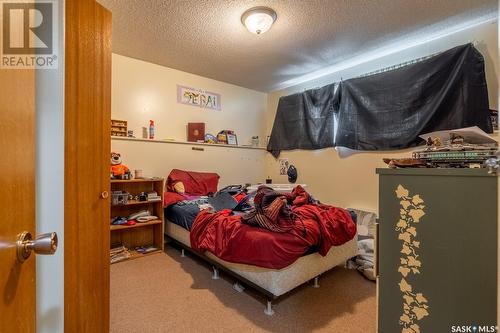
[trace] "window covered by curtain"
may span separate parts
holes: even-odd
[[[335,145],[357,150],[388,150],[401,149],[417,145],[422,142],[418,135],[429,132],[473,126],[477,126],[489,133],[493,132],[489,113],[489,105],[483,55],[471,44],[467,44],[449,50],[420,62],[391,71],[360,78],[346,80],[340,84],[336,97],[335,110],[338,114],[338,131]]]
[[[422,61],[393,70],[364,77],[351,79],[341,82],[335,92],[335,84],[280,98],[276,116],[267,150],[277,157],[281,150],[302,149],[317,149],[336,146],[359,150],[390,150],[401,149],[417,145],[422,142],[418,135],[428,132],[473,126],[477,126],[489,133],[492,133],[483,55],[471,44],[466,44],[446,51]],[[338,128],[334,134],[335,124]]]
[[[273,156],[278,157],[281,150],[304,149],[308,150],[325,148],[334,146],[334,103],[335,83],[321,88],[307,91],[280,98],[276,115],[267,149]]]

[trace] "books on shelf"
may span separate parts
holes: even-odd
[[[131,255],[129,251],[126,247],[122,246],[117,247],[113,248],[110,251],[110,259],[111,263],[113,263],[125,260],[131,257]]]
[[[146,192],[147,196],[147,201],[161,201],[161,197],[156,191]]]

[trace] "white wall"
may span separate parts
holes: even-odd
[[[58,69],[36,71],[36,108],[37,112],[36,123],[36,214],[37,234],[56,232],[59,237],[59,244],[56,253],[51,256],[36,255],[37,274],[36,289],[37,312],[36,324],[38,333],[64,333],[64,202],[61,198],[64,198],[64,1],[58,1],[58,30],[59,48],[58,56],[59,62]]]
[[[219,187],[232,184],[238,184],[263,182],[265,178],[265,159],[266,151],[257,149],[233,148],[202,146],[195,146],[204,150],[202,151],[192,150],[193,145],[155,142],[112,140],[112,149],[125,154],[125,163],[131,170],[142,169],[146,176],[156,176],[167,177],[169,172],[174,168],[202,172],[217,172],[220,176]]]
[[[376,167],[385,167],[382,157],[408,157],[411,150],[369,153],[364,153],[341,159],[333,149],[325,149],[316,151],[296,151],[282,152],[279,158],[286,158],[298,168],[298,183],[308,184],[308,188],[318,199],[328,203],[340,206],[362,208],[378,212],[378,178],[375,172]],[[492,23],[482,24],[429,42],[421,45],[357,65],[286,89],[270,93],[268,98],[267,131],[271,132],[279,97],[322,86],[334,82],[347,79],[382,68],[432,54],[463,44],[473,41],[477,42],[476,46],[484,56],[490,101],[490,106],[498,110],[498,75],[499,71],[498,48],[498,25],[496,21]],[[266,173],[272,177],[274,182],[286,182],[286,176],[280,176],[278,163],[269,153],[266,158]]]
[[[265,137],[266,129],[267,94],[142,61],[114,54],[112,72],[112,119],[127,120],[136,137],[142,137],[142,126],[148,126],[150,118],[155,121],[156,139],[174,139],[178,141],[186,141],[186,127],[188,122],[205,122],[207,133],[217,134],[222,129],[232,129],[237,133],[239,144],[249,144],[252,136],[258,135],[261,139]],[[166,177],[172,168],[186,169],[194,171],[209,171],[218,172],[221,176],[221,184],[263,181],[265,177],[264,151],[258,150],[212,147],[204,147],[205,151],[194,151],[187,145],[146,142],[136,142],[112,140],[112,150],[122,154],[123,162],[131,169],[143,169],[145,174]],[[177,103],[177,84],[207,90],[221,95],[222,111],[209,110]]]
[[[265,135],[265,116],[267,109],[267,95],[263,93],[192,74],[115,54],[113,54],[112,63],[112,118],[127,120],[136,137],[141,137],[141,126],[148,126],[150,118],[155,121],[157,139],[173,138],[177,140],[186,141],[186,126],[188,122],[206,122],[206,133],[217,134],[220,130],[227,129],[235,130],[241,144],[250,144],[250,138],[255,135],[261,136]],[[209,110],[177,103],[177,85],[198,88],[221,94],[222,111]]]

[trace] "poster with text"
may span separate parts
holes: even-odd
[[[220,94],[210,92],[200,89],[192,88],[179,85],[177,87],[177,103],[185,104],[202,108],[214,110],[221,110],[221,98]]]

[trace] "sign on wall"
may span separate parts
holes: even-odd
[[[200,89],[193,88],[177,85],[177,102],[180,103],[195,106],[202,108],[210,109],[215,110],[221,110],[221,98],[220,94],[210,92]]]

